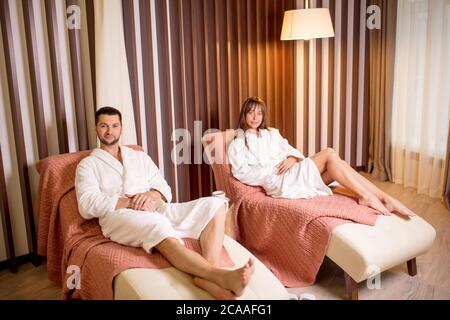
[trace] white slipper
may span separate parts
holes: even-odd
[[[303,293],[302,295],[301,293],[298,299],[299,300],[316,300],[316,298],[313,294],[307,293]]]

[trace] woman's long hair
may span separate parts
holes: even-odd
[[[257,97],[250,97],[245,100],[241,109],[239,118],[238,127],[235,129],[242,129],[244,132],[249,128],[246,121],[246,115],[250,112],[258,107],[260,107],[263,117],[262,121],[260,125],[257,129],[258,129],[258,131],[261,129],[267,129],[267,109],[264,101],[261,99]]]
[[[267,109],[264,101],[257,97],[250,97],[245,100],[241,109],[239,119],[238,126],[235,130],[240,131],[244,134],[245,144],[248,149],[247,139],[245,135],[245,131],[249,128],[246,121],[246,115],[250,112],[258,107],[260,107],[263,117],[262,121],[260,125],[257,129],[259,134],[259,130],[264,129],[268,129],[267,124],[266,126],[267,120]],[[234,137],[237,138],[239,134]]]

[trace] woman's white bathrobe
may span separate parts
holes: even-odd
[[[80,162],[77,168],[75,183],[78,205],[80,213],[85,219],[98,218],[104,236],[118,243],[135,247],[142,247],[148,252],[165,238],[173,237],[182,242],[182,238],[189,238],[198,239],[202,231],[222,204],[228,205],[226,200],[214,197],[207,197],[184,203],[170,203],[172,196],[170,187],[161,175],[158,168],[146,153],[121,146],[123,165],[115,158],[107,152],[99,148],[93,150],[91,154]],[[160,212],[148,212],[129,209],[115,209],[119,197],[123,197],[127,194],[135,194],[148,191],[151,189],[158,190],[168,200]]]
[[[278,130],[274,129],[268,130],[264,129],[260,131],[260,137],[248,130],[244,133],[242,130],[238,130],[237,137],[229,144],[228,156],[232,169],[233,176],[242,182],[249,185],[256,186],[262,186],[268,195],[273,197],[294,199],[301,198],[311,198],[320,195],[331,195],[332,191],[323,181],[316,165],[310,158],[305,158],[301,152],[289,145],[288,141],[282,137]],[[304,160],[294,164],[290,170],[281,175],[276,174],[277,166],[281,161],[285,160],[288,156],[293,156]]]

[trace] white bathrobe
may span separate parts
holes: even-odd
[[[228,205],[227,201],[216,197],[207,197],[184,203],[170,203],[172,196],[170,187],[161,175],[158,168],[146,153],[121,146],[123,165],[115,158],[107,152],[99,148],[93,150],[91,154],[80,162],[77,168],[75,183],[79,212],[85,219],[98,218],[104,236],[121,244],[136,247],[142,247],[148,252],[165,238],[172,237],[182,242],[182,238],[188,238],[199,239],[201,232],[213,217],[220,206],[224,204]],[[125,197],[125,194],[135,194],[148,191],[151,189],[158,190],[168,201],[159,212],[150,212],[127,209],[115,209],[119,197]]]
[[[311,198],[320,195],[331,195],[332,191],[323,181],[316,165],[310,158],[305,158],[301,152],[289,145],[288,141],[282,137],[278,130],[274,129],[267,130],[263,129],[260,137],[248,130],[244,133],[242,130],[238,130],[237,137],[229,144],[228,156],[232,169],[232,175],[242,182],[249,185],[256,186],[262,186],[268,195],[277,198],[287,198],[291,199],[306,198]],[[276,166],[290,155],[304,160],[294,164],[290,170],[281,175],[276,174],[277,170]],[[245,137],[247,141],[246,145]]]

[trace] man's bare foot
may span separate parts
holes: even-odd
[[[373,196],[369,196],[367,197],[362,197],[358,199],[358,203],[365,206],[370,207],[376,210],[382,214],[385,215],[392,215],[389,211],[377,197]]]
[[[194,284],[199,287],[203,289],[209,293],[215,298],[219,300],[235,300],[236,296],[229,290],[225,289],[214,283],[210,281],[198,277],[194,277]]]
[[[224,280],[224,288],[228,289],[237,297],[242,295],[246,286],[249,284],[250,279],[254,272],[254,262],[253,258],[249,258],[248,262],[240,268],[234,270],[228,271],[225,279]]]
[[[398,200],[394,198],[390,197],[386,198],[388,199],[385,199],[386,206],[389,206],[389,208],[392,208],[391,212],[395,212],[394,211],[400,214],[410,217],[416,216],[417,215]]]

